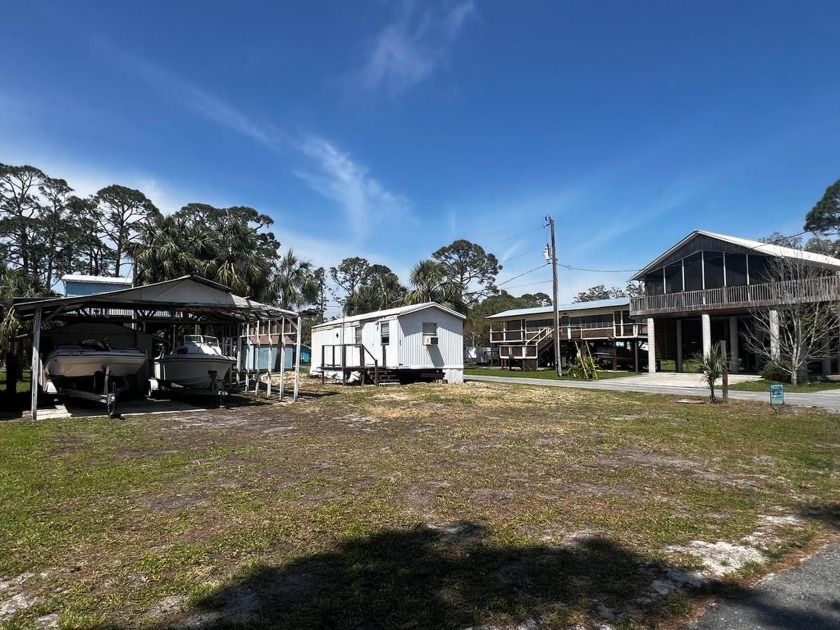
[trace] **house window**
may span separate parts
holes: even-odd
[[[660,295],[664,293],[664,278],[662,268],[646,275],[644,282],[645,286],[645,293],[648,295]]]
[[[390,327],[388,322],[384,322],[380,324],[381,344],[385,345],[389,344],[389,329]]]
[[[698,291],[703,289],[703,280],[702,257],[702,253],[696,253],[685,258],[683,262],[684,270],[684,282],[686,291]]]
[[[726,286],[742,286],[747,284],[746,279],[746,255],[742,254],[727,254],[725,259],[726,271]]]
[[[665,289],[666,293],[678,293],[683,291],[682,263],[665,266]]]
[[[724,256],[722,252],[707,251],[704,255],[705,271],[705,289],[709,289],[720,288],[724,286]]]
[[[362,326],[357,326],[354,330],[354,335],[355,339],[354,342],[357,346],[362,344]]]
[[[553,324],[553,320],[549,319],[540,319],[538,320],[530,320],[526,321],[526,330],[530,331],[534,331],[543,328],[551,327]]]

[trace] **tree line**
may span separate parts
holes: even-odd
[[[189,203],[173,214],[163,214],[142,191],[115,184],[86,197],[77,195],[68,182],[29,165],[15,166],[0,163],[0,305],[9,305],[13,296],[45,296],[63,275],[72,273],[119,276],[131,271],[137,284],[146,284],[193,274],[218,282],[234,292],[284,308],[302,311],[313,324],[325,318],[328,294],[341,308],[342,315],[349,316],[406,304],[434,301],[467,315],[465,332],[469,345],[487,345],[489,338],[485,317],[508,309],[550,306],[551,300],[544,292],[517,297],[499,289],[495,282],[502,267],[496,256],[475,243],[460,238],[412,266],[406,286],[389,267],[351,256],[327,270],[299,257],[290,249],[281,254],[271,217],[245,205],[219,208],[203,203]],[[840,179],[806,215],[804,230],[815,235],[803,245],[801,235],[787,238],[775,232],[764,240],[833,256],[840,252]],[[573,301],[580,302],[639,295],[640,283],[630,283],[624,288],[597,285],[577,294]]]
[[[290,249],[281,253],[271,217],[247,206],[220,208],[204,203],[190,203],[170,215],[162,213],[142,191],[116,184],[105,187],[90,196],[78,195],[68,182],[29,165],[15,166],[0,163],[0,289],[4,306],[15,296],[47,296],[62,276],[73,273],[102,276],[133,275],[136,284],[148,284],[195,273],[230,288],[233,292],[284,308],[303,311],[313,323],[325,319],[328,293],[346,316],[413,303],[433,301],[463,313],[470,314],[489,297],[502,296],[507,302],[518,300],[498,290],[495,281],[502,267],[495,255],[474,243],[461,239],[439,249],[411,269],[406,287],[389,267],[358,257],[349,257],[327,270],[299,257]]]

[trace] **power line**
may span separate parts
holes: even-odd
[[[527,287],[540,285],[552,283],[552,280],[546,280],[548,281],[543,281],[525,284],[515,285],[507,287],[507,289],[523,288]]]
[[[544,263],[544,264],[523,273],[517,275],[495,286],[500,287],[514,280],[534,272],[545,267],[549,265],[549,263]]]
[[[561,263],[558,263],[558,266],[562,267],[568,270],[573,271],[593,272],[598,273],[634,273],[638,271],[638,269],[614,269],[610,270],[606,269],[593,269],[574,267],[573,266]]]

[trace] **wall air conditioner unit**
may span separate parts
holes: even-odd
[[[423,341],[424,345],[428,346],[433,345],[438,345],[438,341],[439,339],[437,335],[423,335]]]

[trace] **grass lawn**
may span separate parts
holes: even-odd
[[[465,367],[464,372],[465,375],[490,376],[533,378],[555,380],[584,380],[579,378],[570,376],[565,374],[562,378],[558,378],[556,373],[552,370],[525,371],[486,367]],[[618,378],[638,375],[634,372],[624,371],[609,371],[598,369],[597,374],[599,379],[605,379]]]
[[[707,594],[737,594],[751,581],[837,533],[840,499],[840,420],[815,410],[793,410],[775,417],[764,404],[682,405],[668,397],[484,383],[383,388],[324,386],[306,379],[304,401],[283,405],[244,401],[229,409],[130,418],[0,423],[0,626],[82,628],[246,627],[253,628],[461,628],[484,625],[507,627],[532,619],[549,629],[608,622],[617,628],[662,627],[683,620]],[[669,590],[692,578],[695,569],[710,579],[697,588]]]
[[[30,379],[31,370],[24,370],[23,376],[23,380],[17,382],[16,387],[17,393],[26,393],[30,392],[31,378]],[[7,373],[5,369],[1,369],[0,372],[0,392],[4,393],[5,391],[7,379]]]
[[[784,391],[788,393],[805,393],[836,389],[840,389],[840,382],[824,381],[815,381],[794,386],[789,383],[784,383]],[[745,391],[758,391],[769,392],[771,381],[762,379],[751,381],[730,385],[730,390]]]

